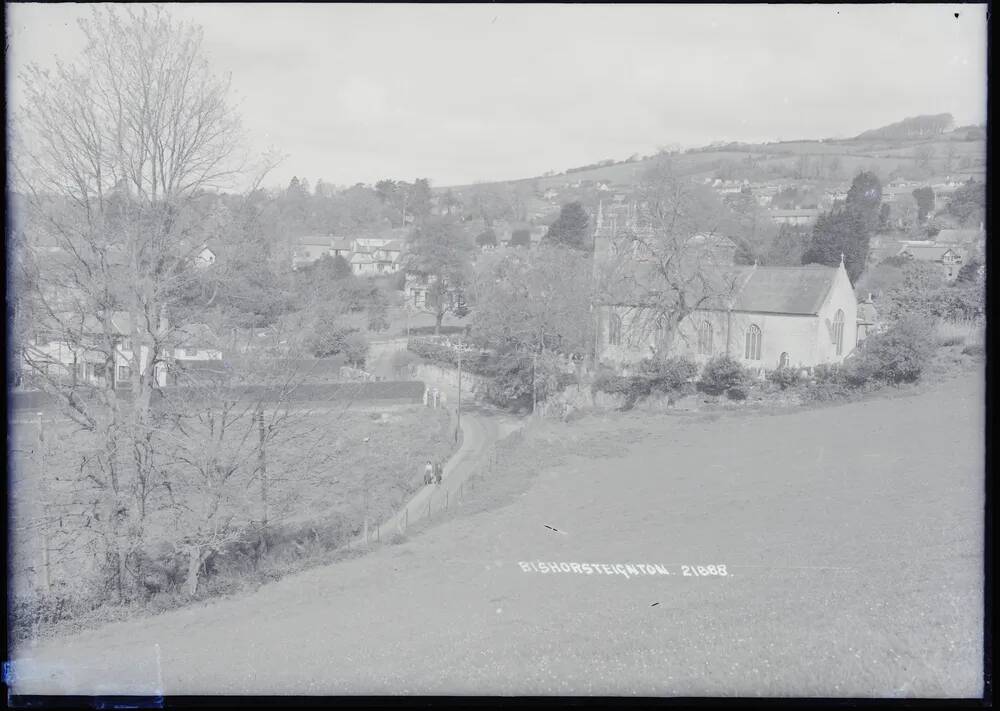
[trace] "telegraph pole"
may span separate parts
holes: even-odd
[[[368,462],[370,449],[369,445],[370,437],[366,436],[363,441],[366,445],[365,470],[364,479],[364,527],[363,531],[366,545],[368,544],[369,540],[369,478],[370,462]]]
[[[268,482],[266,468],[266,464],[265,443],[266,439],[263,407],[258,408],[258,426],[259,436],[258,465],[261,477],[261,483],[262,505],[263,509],[262,516],[262,523],[266,528],[268,516]]]
[[[537,357],[537,353],[532,353],[532,389],[533,401],[532,416],[536,415],[537,397],[537,380],[536,375]]]
[[[455,441],[458,441],[461,424],[461,413],[462,381],[462,366],[463,344],[460,340],[459,346],[458,359],[458,391],[457,414],[457,424],[455,434]]]

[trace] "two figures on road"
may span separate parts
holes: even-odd
[[[424,484],[441,484],[443,476],[443,467],[440,462],[433,463],[428,460],[425,467],[424,480]]]

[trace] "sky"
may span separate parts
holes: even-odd
[[[293,175],[345,186],[389,177],[408,180],[427,176],[435,186],[530,177],[602,160],[651,153],[664,145],[699,146],[716,141],[758,141],[849,136],[914,115],[951,112],[959,125],[986,121],[986,5],[367,5],[196,3],[169,6],[177,17],[202,25],[209,62],[219,74],[231,73],[234,98],[255,151],[277,148],[287,157],[267,182],[284,186]],[[7,4],[8,105],[15,109],[21,96],[16,71],[27,62],[72,61],[84,46],[76,20],[88,13],[86,4]]]

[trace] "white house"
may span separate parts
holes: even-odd
[[[898,254],[919,261],[935,263],[940,265],[943,276],[948,280],[953,280],[957,277],[963,263],[963,256],[956,250],[949,246],[935,244],[927,246],[918,246],[910,244],[901,248]]]
[[[175,361],[222,361],[222,351],[218,346],[218,339],[208,326],[204,324],[189,324],[178,328],[179,337],[177,346],[173,350],[173,357]]]
[[[216,253],[206,244],[200,250],[195,257],[194,264],[196,268],[205,268],[214,265],[216,261]]]
[[[57,322],[50,318],[43,320],[37,332],[21,350],[22,373],[42,372],[49,377],[100,386],[111,384],[115,387],[127,388],[131,386],[132,366],[144,372],[152,354],[152,342],[134,343],[129,313],[118,311],[111,314],[112,345],[109,352],[105,328],[96,316],[88,315],[82,318],[75,314],[61,314]],[[158,385],[165,386],[167,353],[161,353],[161,362],[154,365],[154,377]],[[167,327],[166,318],[161,318],[159,328],[164,331]],[[67,331],[74,334],[71,341],[64,338]]]
[[[358,251],[353,253],[349,261],[353,273],[360,276],[372,275],[376,274],[376,263],[370,252],[364,251]]]
[[[774,209],[769,211],[768,215],[774,223],[780,225],[784,224],[791,225],[811,225],[816,222],[820,214],[820,210],[811,208],[801,208],[799,209]]]

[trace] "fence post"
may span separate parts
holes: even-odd
[[[449,493],[450,492],[446,491],[446,511],[449,507]]]
[[[431,499],[429,496],[428,500],[427,511],[427,517],[428,521],[430,519],[431,511]]]
[[[380,526],[376,524],[376,541],[380,543]]]
[[[408,506],[404,511],[404,530],[408,529]]]

